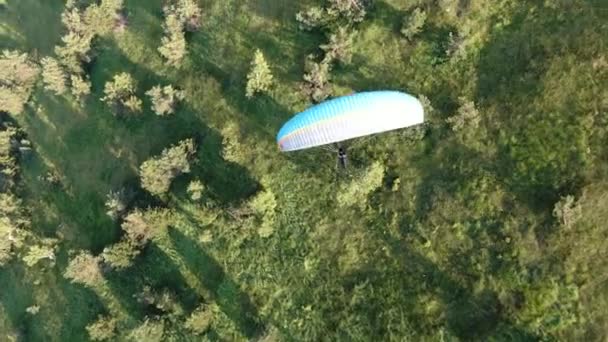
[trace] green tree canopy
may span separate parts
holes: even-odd
[[[255,53],[254,57],[251,63],[251,68],[249,73],[247,77],[246,96],[249,98],[253,97],[255,93],[262,92],[268,92],[271,86],[273,81],[273,77],[269,67],[262,52],[258,49]]]
[[[162,151],[161,155],[150,159],[144,162],[140,167],[140,174],[142,187],[154,195],[160,196],[168,192],[173,179],[181,174],[190,172],[190,160],[196,151],[193,139],[186,139],[173,146]]]
[[[39,74],[39,68],[30,59],[27,54],[12,50],[4,50],[0,56],[0,111],[5,111],[14,115],[20,114],[24,110],[24,105],[28,100],[30,96],[31,90]]]

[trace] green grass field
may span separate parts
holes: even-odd
[[[363,207],[340,207],[336,199],[350,179],[337,177],[335,155],[321,149],[282,155],[277,149],[274,136],[284,121],[311,104],[298,90],[307,56],[326,40],[322,33],[299,31],[295,13],[320,1],[270,0],[200,0],[204,15],[202,30],[188,35],[188,57],[180,70],[166,66],[157,51],[162,35],[162,0],[126,0],[127,31],[95,40],[95,59],[89,71],[93,92],[82,107],[68,97],[53,96],[38,84],[26,111],[16,119],[34,145],[35,154],[22,162],[20,194],[32,216],[32,231],[39,236],[61,238],[56,264],[29,268],[16,260],[0,270],[0,342],[17,332],[24,341],[87,341],[86,327],[101,313],[120,318],[118,340],[126,340],[129,332],[157,312],[139,304],[133,296],[147,284],[155,289],[170,289],[188,314],[201,302],[209,303],[214,315],[209,333],[195,337],[181,327],[184,317],[166,318],[164,340],[281,341],[508,341],[565,340],[604,341],[608,335],[607,193],[608,148],[608,13],[599,1],[496,1],[469,2],[459,17],[445,8],[450,1],[424,2],[429,19],[417,42],[407,42],[399,33],[403,17],[415,6],[416,1],[376,0],[357,30],[351,64],[333,69],[334,95],[367,90],[396,89],[430,98],[433,108],[423,139],[410,139],[407,132],[392,132],[359,142],[349,151],[354,174],[379,160],[386,170],[382,186],[371,194]],[[95,290],[71,283],[62,276],[72,251],[86,249],[96,255],[120,238],[122,229],[105,214],[106,193],[124,186],[139,189],[138,165],[171,144],[194,136],[200,144],[192,172],[176,179],[166,202],[153,200],[141,190],[135,204],[153,208],[159,233],[128,270],[106,272],[104,285]],[[60,18],[64,3],[59,0],[0,0],[0,47],[23,50],[38,58],[51,55],[63,32]],[[173,117],[155,116],[146,97],[142,115],[117,119],[101,101],[103,86],[116,72],[130,72],[138,82],[138,96],[157,84],[172,84],[186,91],[186,100]],[[271,191],[278,202],[272,236],[261,238],[257,220],[233,220],[226,209],[241,208],[261,190]],[[246,77],[255,49],[262,49],[277,81],[270,93],[250,99],[245,98]],[[454,133],[444,119],[456,114],[461,96],[474,101],[482,117],[477,129]],[[572,229],[563,229],[551,213],[556,202],[569,193],[580,199],[583,217]],[[196,205],[184,194],[189,180],[200,179],[207,187],[213,206]],[[445,54],[450,32],[466,32],[462,50],[454,57]],[[51,170],[61,176],[61,188],[54,187],[39,178]],[[25,312],[32,304],[41,307],[36,315]]]

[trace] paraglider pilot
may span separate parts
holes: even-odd
[[[347,164],[347,156],[346,151],[344,147],[339,147],[338,151],[338,155],[339,163],[342,168],[346,168]]]

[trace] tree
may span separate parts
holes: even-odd
[[[206,305],[201,305],[195,309],[184,323],[184,327],[192,332],[197,335],[205,333],[209,328],[212,322],[213,316],[213,312],[206,307]]]
[[[40,69],[31,61],[27,54],[12,50],[4,50],[0,56],[0,112],[5,111],[14,115],[20,114],[24,110],[24,105],[29,98],[33,86],[37,78]]]
[[[186,42],[183,30],[184,30],[183,22],[174,14],[168,14],[165,20],[165,36],[161,38],[161,45],[158,49],[159,53],[166,59],[168,65],[175,67],[179,67],[187,52],[186,47]]]
[[[416,8],[414,11],[404,18],[402,26],[401,33],[411,42],[415,36],[420,33],[426,21],[427,16],[425,11],[421,10],[420,8]]]
[[[330,73],[331,67],[329,62],[325,60],[319,63],[316,62],[309,56],[306,62],[305,67],[306,72],[304,76],[304,82],[302,88],[304,94],[311,98],[314,102],[319,103],[326,99],[331,93],[331,86],[329,82],[330,78]]]
[[[12,127],[4,127],[0,123],[0,129],[4,128],[4,130],[0,130],[0,192],[8,192],[14,185],[14,179],[17,174],[19,168],[17,164],[17,161],[14,155],[18,143],[17,136],[17,130]]]
[[[268,92],[273,81],[273,77],[269,67],[266,61],[262,52],[258,49],[255,53],[253,61],[251,63],[251,69],[247,77],[246,96],[249,98],[253,97],[254,94],[258,92]]]
[[[99,285],[104,280],[102,271],[99,262],[101,258],[91,255],[88,251],[81,250],[76,256],[71,259],[64,273],[64,277],[71,280],[72,283],[81,284],[92,287]]]
[[[563,197],[555,204],[553,211],[554,216],[565,229],[571,229],[576,222],[582,217],[582,209],[580,205],[576,202],[574,197],[570,195]]]
[[[176,15],[184,26],[187,31],[192,32],[196,31],[201,28],[202,22],[202,10],[194,0],[177,0],[175,4],[164,8],[165,13],[170,14]]]
[[[352,48],[354,36],[355,32],[351,32],[345,27],[341,27],[335,32],[330,34],[329,38],[329,42],[320,46],[320,47],[326,54],[325,59],[328,59],[329,62],[336,60],[343,64],[350,64],[352,57]]]
[[[329,4],[327,11],[330,16],[343,18],[347,23],[357,23],[363,21],[366,14],[366,9],[365,11],[367,1],[361,0],[328,0]]]
[[[22,246],[26,236],[25,228],[28,228],[30,222],[25,213],[22,202],[19,198],[12,194],[7,192],[0,192],[0,267],[6,264],[12,259],[14,251]]]
[[[61,95],[66,92],[67,88],[67,76],[63,68],[55,58],[51,57],[46,57],[41,60],[42,68],[42,77],[45,84],[45,89],[52,91],[57,95]]]
[[[304,11],[301,11],[296,14],[296,19],[299,23],[299,29],[311,31],[310,30],[321,27],[327,24],[327,14],[323,8],[317,6],[313,6]]]
[[[144,322],[140,325],[131,331],[129,335],[129,340],[132,341],[161,342],[164,341],[164,331],[165,329],[163,320],[154,320],[146,318]]]
[[[163,87],[157,85],[145,93],[151,98],[152,104],[152,108],[157,115],[163,116],[173,114],[175,110],[176,105],[178,101],[182,101],[185,97],[185,92],[174,88],[170,85]]]
[[[456,115],[453,116],[446,119],[446,122],[452,125],[452,130],[456,132],[465,130],[466,128],[474,130],[479,126],[481,118],[479,113],[476,107],[474,102],[466,100],[465,98],[460,98],[461,105],[458,110]]]
[[[121,270],[132,266],[134,260],[140,253],[140,251],[136,245],[130,240],[121,240],[121,241],[112,245],[108,247],[105,247],[102,253],[102,257],[105,263],[109,264],[113,268],[117,270]]]
[[[85,97],[89,95],[91,91],[91,84],[88,78],[75,75],[70,75],[72,93],[76,98],[77,100],[82,101]]]
[[[199,180],[195,180],[190,182],[188,186],[187,191],[193,201],[197,201],[201,199],[204,191],[205,191],[205,187],[203,183]]]
[[[116,220],[123,215],[127,208],[127,202],[129,197],[124,189],[121,189],[117,191],[110,191],[106,196],[106,200],[105,205],[106,209],[106,213],[112,220]]]
[[[104,91],[105,96],[101,100],[110,106],[114,113],[122,113],[126,108],[133,112],[137,112],[141,111],[141,101],[134,95],[137,87],[137,83],[130,74],[124,72],[115,75],[112,81],[109,81],[105,84]]]
[[[55,52],[62,64],[70,73],[80,75],[85,73],[82,66],[83,63],[90,63],[92,60],[89,54],[91,47],[93,36],[90,34],[85,34],[81,35],[74,32],[69,32],[61,38],[64,45],[56,46],[55,48]]]
[[[52,242],[44,244],[36,245],[32,245],[29,249],[27,253],[23,258],[23,260],[27,266],[32,267],[36,265],[40,261],[44,259],[49,259],[53,261],[55,260],[55,249],[56,245]]]
[[[196,151],[193,139],[186,139],[173,146],[162,151],[161,155],[150,159],[144,162],[140,167],[140,174],[142,187],[154,195],[159,196],[165,194],[169,190],[172,180],[180,174],[190,172],[190,160]]]
[[[96,321],[87,325],[86,328],[87,331],[91,340],[96,341],[100,341],[109,340],[115,337],[117,325],[117,320],[109,316],[105,316],[99,315]]]
[[[142,247],[146,245],[149,240],[151,240],[154,234],[153,228],[145,217],[143,213],[139,210],[135,210],[127,215],[122,223],[121,227],[125,232],[128,239],[134,246]],[[127,247],[120,247],[123,248]]]

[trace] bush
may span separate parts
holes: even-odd
[[[45,259],[49,259],[53,261],[55,260],[55,246],[52,242],[48,244],[34,245],[30,246],[29,250],[23,258],[24,263],[29,267],[33,267],[41,260]]]
[[[182,101],[185,97],[185,93],[183,91],[175,89],[170,85],[163,87],[159,85],[154,87],[145,93],[151,98],[152,104],[152,108],[157,115],[163,116],[173,114],[175,110],[176,105],[178,101]]]
[[[124,72],[119,74],[114,75],[113,80],[106,83],[104,89],[104,96],[101,100],[110,106],[114,113],[122,113],[125,109],[129,109],[132,112],[137,112],[141,111],[141,100],[134,96],[137,87],[137,83],[130,74]]]
[[[175,146],[163,150],[161,155],[145,161],[140,167],[140,174],[142,187],[154,195],[159,196],[164,194],[169,191],[172,180],[180,174],[190,172],[190,160],[195,152],[195,147],[192,139],[187,139],[182,141]]]
[[[323,8],[315,6],[309,8],[305,11],[298,12],[296,15],[296,19],[299,23],[300,29],[305,30],[312,30],[312,29],[324,26],[327,22],[327,14]]]
[[[192,332],[197,335],[205,333],[209,328],[212,322],[213,317],[213,313],[211,310],[207,309],[205,305],[201,305],[193,311],[189,317],[184,324],[184,327]]]
[[[112,220],[116,220],[122,216],[126,210],[128,203],[127,204],[128,199],[127,192],[123,189],[116,191],[111,191],[107,194],[106,199],[105,205],[106,209],[106,213]]]
[[[70,76],[71,81],[71,85],[72,93],[77,99],[77,100],[82,101],[86,96],[90,95],[91,89],[91,84],[88,78],[75,75]]]
[[[115,337],[116,330],[117,326],[117,320],[108,316],[99,315],[96,321],[86,326],[87,331],[91,340],[96,341],[100,341],[109,340]]]
[[[337,199],[338,203],[342,206],[355,206],[364,207],[368,202],[368,195],[380,187],[381,187],[385,170],[383,165],[379,162],[375,162],[369,167],[363,173],[349,183],[342,186],[340,191],[338,192]]]
[[[575,223],[582,217],[582,209],[580,205],[576,202],[574,197],[570,195],[563,197],[556,203],[554,207],[553,212],[554,217],[558,220],[561,226],[567,229],[572,228]]]
[[[329,74],[331,67],[329,62],[325,60],[319,63],[313,61],[310,55],[306,62],[305,68],[306,72],[304,76],[304,82],[302,89],[305,95],[309,97],[312,101],[317,103],[321,102],[331,95],[331,86],[329,82],[330,78],[330,74]]]
[[[421,8],[416,8],[414,11],[404,18],[402,27],[401,32],[409,41],[412,41],[414,37],[420,33],[426,21],[427,17],[426,12],[420,9]]]
[[[205,187],[203,183],[198,180],[194,180],[196,181],[191,181],[188,186],[187,191],[193,201],[197,201],[201,199],[204,191],[205,191]]]
[[[354,36],[354,32],[350,32],[344,27],[340,27],[336,32],[329,34],[329,43],[319,46],[326,54],[325,59],[329,62],[336,60],[341,63],[346,65],[351,63],[352,57],[352,48]]]
[[[258,228],[258,234],[262,237],[266,237],[270,236],[273,232],[276,219],[276,215],[275,211],[277,206],[276,198],[272,191],[267,190],[260,193],[254,197],[251,201],[249,205],[261,220],[261,222]]]
[[[104,280],[101,268],[99,262],[100,258],[92,255],[86,251],[81,251],[76,256],[71,259],[64,273],[64,277],[68,278],[73,283],[86,285],[92,287],[99,285]]]
[[[152,342],[160,342],[164,341],[164,331],[165,329],[163,320],[154,320],[146,318],[144,322],[140,325],[131,331],[128,336],[130,341],[139,342],[139,341]]]

